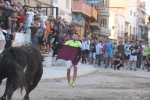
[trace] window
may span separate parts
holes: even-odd
[[[133,27],[133,35],[135,35],[135,27]]]
[[[120,32],[120,24],[118,24],[118,35]]]
[[[69,0],[66,0],[66,8],[69,9]]]
[[[102,19],[101,22],[101,26],[106,28],[107,26],[107,19]]]
[[[121,27],[121,32],[123,32],[123,24]]]
[[[135,18],[136,14],[134,11],[134,16]]]
[[[130,15],[132,15],[132,11],[130,11]]]

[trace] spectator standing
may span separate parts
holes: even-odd
[[[89,37],[86,37],[85,40],[85,57],[86,61],[89,61],[89,55],[90,43]]]
[[[41,23],[39,29],[37,31],[36,35],[38,38],[40,46],[41,53],[45,53],[44,49],[45,51],[45,41],[43,41],[44,37],[44,34],[46,30],[44,27],[44,25],[45,24]]]
[[[118,52],[122,53],[122,57],[124,54],[124,48],[123,41],[120,41],[120,43],[117,47]]]
[[[12,14],[8,19],[8,26],[10,30],[11,28],[11,32],[15,40],[16,27],[17,15],[14,11]]]
[[[74,21],[71,21],[71,24],[69,26],[69,31],[70,39],[72,39],[72,36],[75,32],[75,26]]]
[[[24,31],[26,31],[28,29],[30,20],[29,19],[29,14],[26,14],[25,18],[26,16],[25,20],[26,19],[24,26]]]
[[[6,29],[7,25],[6,27],[6,22],[7,20],[3,13],[3,10],[0,10],[0,26],[2,29]]]
[[[2,31],[5,38],[6,43],[4,47],[5,49],[11,46],[12,46],[13,40],[13,35],[11,34],[11,30],[9,29],[7,29],[7,33],[3,32],[2,29],[0,29],[1,33]]]
[[[51,25],[51,31],[49,36],[50,40],[49,39],[50,43],[50,49],[52,48],[53,43],[55,39],[56,32],[54,27],[55,26]],[[51,51],[52,50],[50,50],[50,51]]]
[[[53,43],[53,48],[52,46],[53,51],[54,51],[56,47],[56,43],[60,43],[60,36],[57,26],[54,27],[55,31],[55,36],[54,37],[55,39]],[[53,57],[56,56],[57,56],[57,52],[53,52]]]
[[[90,64],[91,64],[95,63],[96,65],[96,47],[95,43],[96,43],[94,39],[93,39],[91,44],[90,45],[90,59],[91,57],[89,65]],[[94,61],[94,62],[93,63],[93,61]]]
[[[147,41],[145,45],[143,48],[143,61],[145,65],[146,63],[146,57],[150,54],[150,50],[149,43]]]
[[[50,15],[47,20],[49,21],[50,25],[54,25],[54,16],[52,15]]]
[[[51,30],[50,29],[50,25],[48,21],[45,21],[46,30],[44,38],[46,42],[46,53],[49,53],[50,48],[49,47],[49,43],[50,43],[49,39],[49,35]]]
[[[141,63],[142,51],[142,47],[139,42],[138,40],[137,42],[138,51],[137,56],[137,60],[136,67],[139,68],[141,67]]]
[[[134,71],[137,71],[136,67],[137,57],[137,53],[139,52],[138,48],[135,43],[136,42],[133,42],[131,47],[130,48],[131,52],[130,59],[130,71],[132,71],[132,65],[134,65]]]
[[[86,63],[85,54],[85,49],[86,43],[85,38],[83,38],[82,43],[82,50],[81,48],[82,52],[82,63]]]
[[[109,67],[108,66],[108,58],[110,58],[111,62],[111,69],[112,67],[113,52],[113,44],[111,43],[109,37],[104,45],[104,48],[105,52],[104,56],[106,60],[106,63],[105,68]]]
[[[98,66],[101,66],[102,53],[102,49],[101,45],[98,40],[97,38],[96,41],[96,57]]]
[[[128,65],[131,52],[130,48],[131,46],[129,42],[128,41],[124,47],[125,53],[124,59],[125,61],[125,66],[126,66],[125,68],[126,70],[130,67]]]
[[[31,32],[31,39],[33,46],[37,47],[38,49],[39,47],[38,39],[35,35],[38,29],[39,28],[35,27],[34,22],[31,22],[31,28],[30,26]]]

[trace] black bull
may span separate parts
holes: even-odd
[[[26,91],[26,93],[24,97],[25,100],[29,100],[29,94],[38,84],[41,78],[43,73],[42,62],[42,57],[39,51],[39,50],[32,46],[22,46],[20,47],[11,47],[3,51],[0,55],[0,85],[4,78],[7,78],[6,82],[6,86],[4,95],[0,98],[0,100],[5,100],[6,96],[8,99],[9,100],[11,100],[13,93],[16,89],[21,88],[21,94],[24,87]]]

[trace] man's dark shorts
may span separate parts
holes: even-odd
[[[41,45],[46,45],[44,43],[46,42],[42,40],[44,39],[40,38],[38,38],[40,46]]]

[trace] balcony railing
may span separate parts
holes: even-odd
[[[109,13],[109,9],[107,8],[100,8],[100,13]]]
[[[91,17],[91,10],[92,10],[90,6],[86,4],[81,0],[77,1],[73,0],[73,3],[72,12],[81,13],[82,13],[87,16]]]
[[[139,20],[139,25],[144,27],[145,25],[145,19],[141,18]]]
[[[105,36],[110,36],[111,34],[111,32],[108,28],[100,27],[100,30],[95,30],[94,33]]]

